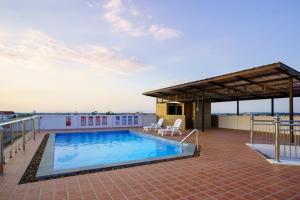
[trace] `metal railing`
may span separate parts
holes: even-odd
[[[251,144],[269,144],[274,145],[275,155],[275,161],[279,162],[281,158],[285,159],[287,158],[296,160],[300,159],[300,121],[294,120],[281,120],[279,116],[275,115],[274,120],[261,120],[255,119],[251,115],[250,130],[250,138]]]
[[[275,138],[275,134],[274,136],[275,130],[275,125],[274,120],[256,120],[255,121],[254,116],[251,116],[250,128],[251,134],[251,144],[257,143],[270,144],[274,144]]]
[[[180,150],[182,153],[182,148],[183,150],[182,146],[185,140],[187,140],[194,132],[196,135],[196,147],[198,151],[199,149],[199,135],[198,137],[199,133],[198,129],[193,129],[189,134],[180,141]]]
[[[40,120],[40,116],[29,116],[31,117],[18,118],[3,122],[0,122],[0,174],[3,174],[3,169],[5,162],[5,153],[4,155],[5,146],[10,148],[9,151],[9,158],[12,158],[14,154],[19,153],[17,152],[21,150],[21,145],[24,152],[26,148],[26,142],[32,138],[35,140],[36,134],[36,130],[37,126],[36,125],[38,119],[38,130],[40,133],[40,125],[39,127]],[[26,135],[26,123],[30,122],[31,120],[31,125],[32,137]]]

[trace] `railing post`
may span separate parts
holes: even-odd
[[[275,126],[275,161],[279,162],[280,160],[280,129],[279,131],[280,123],[280,118],[277,114],[274,118]]]
[[[3,137],[4,139],[3,134],[3,128],[4,127],[0,126],[0,175],[4,174],[3,173],[4,163],[4,146]]]
[[[254,116],[252,114],[250,117],[250,135],[251,139],[250,137],[250,143],[253,144],[253,140],[254,136],[253,138],[254,131],[254,127],[253,124],[254,120]]]
[[[40,116],[36,119],[38,119],[38,133],[40,133],[40,121],[41,117]]]
[[[35,140],[36,134],[35,120],[36,119],[32,119],[32,125],[33,137],[34,141]]]
[[[22,132],[22,146],[24,152],[25,150],[26,139],[25,136],[25,122],[23,121],[21,122]]]
[[[13,150],[13,145],[14,141],[13,134],[14,133],[13,130],[13,124],[10,124],[10,128],[11,140],[11,145],[9,158],[12,158]]]

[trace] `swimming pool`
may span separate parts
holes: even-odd
[[[37,177],[54,176],[54,175],[72,173],[86,170],[99,169],[106,169],[121,166],[153,161],[163,160],[188,156],[193,156],[195,149],[195,145],[189,144],[183,144],[183,151],[180,150],[180,146],[178,142],[130,130],[118,130],[116,131],[104,131],[90,132],[68,133],[61,133],[51,134],[48,140],[44,154],[37,173]]]

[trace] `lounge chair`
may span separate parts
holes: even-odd
[[[163,118],[160,118],[157,123],[153,123],[149,126],[147,126],[143,127],[144,131],[149,132],[147,131],[151,131],[151,129],[154,129],[155,132],[156,130],[161,128],[163,123]]]
[[[160,135],[161,133],[162,136],[168,134],[166,133],[171,132],[171,136],[173,136],[174,133],[177,132],[181,135],[182,135],[182,132],[180,130],[180,126],[182,121],[181,119],[177,119],[174,124],[173,126],[168,126],[164,129],[159,129],[158,131],[158,135]]]

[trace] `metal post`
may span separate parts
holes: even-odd
[[[271,98],[271,116],[274,116],[274,98]]]
[[[237,100],[237,112],[236,114],[238,117],[239,113],[239,100]]]
[[[277,114],[274,119],[275,125],[275,138],[276,136],[275,141],[275,161],[279,162],[280,160],[280,133],[279,129],[280,123],[280,118]]]
[[[19,132],[21,132],[19,131],[19,122],[17,122],[17,134],[16,135],[17,135],[17,138],[20,138],[20,135]],[[20,141],[17,146],[18,146],[15,152],[14,152],[17,153],[17,151],[20,151]],[[21,131],[23,131],[21,130]],[[21,128],[22,129],[22,128]]]
[[[254,125],[253,124],[254,120],[254,116],[252,114],[250,117],[250,143],[253,144],[253,142],[254,136],[253,138],[254,130]]]
[[[35,119],[32,119],[32,125],[33,137],[34,141],[35,140],[36,132],[35,123]]]
[[[25,150],[26,141],[25,134],[25,125],[24,121],[21,122],[22,132],[22,146],[24,152]]]
[[[289,94],[289,116],[290,124],[293,126],[290,126],[290,143],[293,143],[294,141],[293,123],[294,116],[293,107],[293,79],[290,79]]]
[[[4,161],[4,149],[3,134],[3,128],[4,127],[0,126],[0,175],[3,175]]]
[[[41,117],[38,117],[38,131],[40,134],[40,123],[41,125],[40,121]]]
[[[11,124],[10,127],[11,139],[11,143],[10,154],[9,158],[12,158],[13,150],[14,139],[13,124]]]

